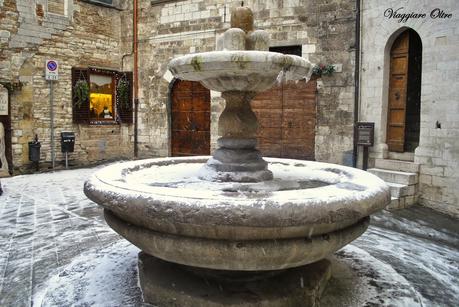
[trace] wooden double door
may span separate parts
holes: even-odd
[[[419,143],[420,123],[420,105],[421,83],[422,47],[421,40],[415,31],[411,30],[406,30],[400,34],[394,42],[391,49],[389,87],[388,115],[387,128],[387,143],[390,151],[397,152],[413,152]]]
[[[258,141],[258,147],[264,156],[313,160],[314,156],[316,116],[316,81],[301,81],[277,85],[267,91],[256,96],[252,102],[252,108],[258,119],[259,125],[257,137]],[[197,82],[176,80],[172,88],[171,97],[171,156],[210,155],[210,91]]]
[[[275,85],[273,88],[256,96],[252,102],[252,108],[258,119],[259,126],[257,135],[258,143],[258,148],[264,156],[310,160],[314,160],[315,148],[316,104],[316,80],[311,81],[289,82]]]
[[[171,156],[185,156],[206,155],[210,155],[210,91],[204,87],[199,82],[176,80],[173,85],[171,95]]]

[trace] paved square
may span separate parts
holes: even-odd
[[[62,171],[33,175],[27,175],[1,179],[5,193],[0,198],[0,306],[31,306],[32,298],[42,283],[46,281],[56,269],[70,263],[74,257],[89,249],[101,249],[120,238],[106,225],[102,215],[102,209],[86,198],[83,192],[83,182],[95,169],[81,169],[72,171]]]

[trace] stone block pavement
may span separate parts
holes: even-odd
[[[100,167],[87,169],[67,170],[0,179],[5,192],[0,198],[0,306],[93,306],[142,306],[142,297],[137,282],[136,248],[121,238],[106,225],[99,207],[85,197],[83,190],[84,181]],[[352,280],[335,272],[322,298],[321,306],[369,306],[390,305],[397,306],[404,300],[417,301],[423,306],[456,306],[459,298],[459,287],[457,283],[459,276],[459,225],[456,220],[439,214],[429,209],[415,206],[395,212],[384,211],[373,216],[372,224],[365,234],[333,256],[353,269],[355,275]],[[44,301],[40,299],[44,287],[48,296]],[[342,301],[344,289],[353,295],[345,295],[347,302]],[[56,284],[49,281],[57,278]]]
[[[102,210],[85,197],[83,191],[83,182],[95,169],[80,169],[80,170],[38,174],[33,176],[27,175],[1,179],[4,193],[0,198],[0,306],[32,306],[33,296],[56,269],[70,263],[74,257],[89,249],[101,249],[120,238],[106,225],[102,215]]]

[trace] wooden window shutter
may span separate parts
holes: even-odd
[[[89,89],[90,86],[89,81],[89,74],[88,69],[82,68],[72,68],[71,73],[72,71],[72,105],[73,123],[89,123],[90,106],[89,97],[89,90],[88,93],[88,98],[84,101],[78,101],[76,98],[75,91],[77,82],[81,80],[87,83]]]
[[[133,72],[121,72],[116,75],[116,107],[118,116],[117,117],[120,123],[124,123],[131,124],[133,123]],[[122,101],[121,97],[120,88],[120,82],[126,82],[128,90],[127,97],[128,97],[127,101]]]

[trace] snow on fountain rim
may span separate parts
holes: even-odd
[[[198,53],[184,55],[173,59],[168,63],[168,68],[174,76],[182,77],[186,76],[184,79],[192,81],[201,81],[210,77],[215,77],[215,74],[229,76],[247,76],[254,73],[263,75],[270,74],[278,75],[283,70],[287,71],[289,79],[294,80],[303,78],[307,78],[310,73],[311,63],[304,58],[294,55],[286,55],[276,52],[252,50],[237,50],[235,51],[225,50],[223,51],[213,51]]]
[[[108,166],[95,173],[87,183],[91,190],[96,190],[106,194],[116,195],[120,201],[130,199],[155,199],[167,201],[175,201],[185,205],[196,205],[212,207],[217,206],[224,206],[228,203],[240,205],[251,205],[263,203],[278,204],[316,204],[344,202],[352,206],[357,203],[381,195],[388,194],[389,188],[384,181],[372,174],[358,169],[327,163],[287,159],[271,158],[265,158],[274,174],[274,181],[267,181],[256,183],[212,182],[198,179],[206,176],[204,164],[209,157],[205,156],[198,157],[168,158],[159,158],[119,163]],[[300,180],[315,180],[324,182],[329,185],[314,188],[283,190],[277,190],[276,179],[282,179],[279,183]],[[180,183],[175,187],[159,186],[168,182]],[[244,191],[248,187],[260,190],[249,192]],[[388,204],[377,204],[381,208]],[[236,191],[231,194],[224,191]]]

